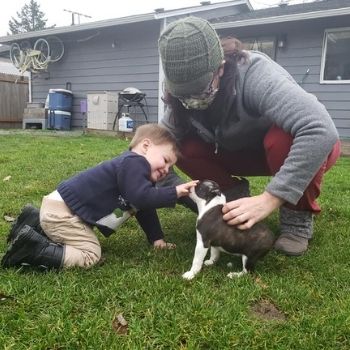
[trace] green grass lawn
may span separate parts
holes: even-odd
[[[158,210],[167,240],[178,244],[175,251],[154,251],[148,244],[142,232],[134,220],[130,220],[115,234],[108,239],[98,234],[102,247],[104,262],[90,270],[74,269],[58,272],[40,273],[32,270],[14,269],[0,269],[0,349],[38,349],[56,350],[67,349],[204,349],[350,349],[350,175],[350,158],[342,158],[326,176],[320,201],[323,211],[315,220],[315,235],[307,255],[295,258],[287,257],[272,252],[258,263],[255,274],[232,280],[225,277],[229,270],[227,263],[232,261],[234,270],[241,269],[240,258],[226,255],[213,267],[205,267],[195,279],[189,282],[182,279],[181,274],[190,268],[195,245],[195,214],[182,207]],[[11,225],[4,216],[15,217],[27,202],[40,206],[42,196],[54,190],[60,181],[80,171],[117,155],[127,148],[127,142],[112,137],[82,136],[54,137],[55,133],[41,132],[0,135],[0,259],[6,249],[6,237]],[[253,195],[259,193],[267,182],[266,178],[250,178]],[[266,221],[277,235],[278,229],[277,216],[273,215]],[[129,324],[121,330],[116,319],[120,313]]]

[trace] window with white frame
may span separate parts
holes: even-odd
[[[329,29],[325,31],[324,37],[320,79],[321,83],[350,83],[350,28],[339,28],[335,29]]]

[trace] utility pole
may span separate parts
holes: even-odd
[[[63,11],[71,13],[72,18],[72,22],[71,25],[75,25],[75,15],[79,16],[78,17],[78,23],[76,24],[80,24],[80,16],[82,16],[88,18],[92,18],[91,16],[83,14],[78,12],[65,9],[63,9]]]

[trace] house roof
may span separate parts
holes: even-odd
[[[3,52],[5,52],[9,50],[9,46],[5,45],[0,45],[0,54]]]
[[[203,1],[200,6],[195,6],[166,11],[162,9],[155,10],[155,12],[92,22],[71,26],[58,27],[39,31],[28,32],[9,36],[0,37],[0,43],[9,44],[16,41],[43,36],[62,34],[110,27],[148,21],[154,21],[170,17],[174,17],[194,13],[232,6],[239,6],[242,12],[238,14],[223,17],[211,18],[210,21],[216,29],[220,29],[259,25],[292,21],[307,20],[318,18],[332,17],[346,15],[350,15],[350,0],[324,0],[307,3],[292,5],[283,5],[257,10],[253,10],[249,0],[233,0],[212,4],[209,2]]]
[[[350,15],[350,0],[323,0],[315,2],[292,5],[284,4],[279,6],[243,13],[235,15],[216,18],[211,21],[216,29],[220,29],[256,25],[261,25],[273,23],[278,23],[292,21],[305,20],[317,18],[331,17],[345,15]]]
[[[6,45],[0,45],[0,59],[1,57],[8,58],[9,58],[9,54],[10,46]]]
[[[0,43],[10,43],[21,40],[43,36],[54,35],[104,28],[147,21],[153,21],[165,18],[184,15],[221,8],[233,6],[239,6],[242,11],[249,11],[253,9],[249,1],[250,0],[232,0],[219,3],[215,3],[211,4],[210,1],[202,1],[201,5],[166,11],[162,9],[151,13],[135,15],[98,21],[81,24],[70,26],[58,27],[37,31],[22,33],[14,35],[0,37]]]

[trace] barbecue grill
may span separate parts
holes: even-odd
[[[127,87],[118,94],[122,103],[119,106],[113,125],[113,131],[115,128],[115,126],[118,119],[119,119],[124,108],[127,108],[127,113],[129,114],[130,107],[132,107],[136,108],[136,107],[140,108],[145,118],[147,124],[148,122],[148,118],[146,113],[144,109],[144,105],[146,105],[148,111],[148,108],[146,100],[146,94],[142,92],[138,89],[134,87]],[[145,104],[141,102],[145,101]]]
[[[129,88],[125,88],[123,91],[119,92],[119,96],[126,102],[132,102],[139,103],[145,98],[146,94],[141,92],[139,89],[132,87],[127,87]]]

